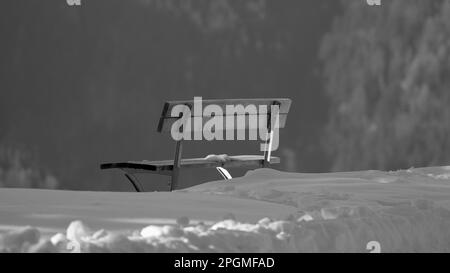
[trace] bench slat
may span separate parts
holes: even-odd
[[[287,98],[261,98],[257,99],[220,99],[206,100],[202,100],[203,109],[208,105],[214,104],[220,106],[226,116],[225,107],[227,105],[242,105],[245,107],[249,105],[254,105],[258,107],[261,105],[266,105],[270,110],[270,105],[277,101],[280,105],[280,114],[288,114],[291,104],[291,100]],[[192,110],[194,105],[194,100],[180,100],[176,101],[167,101],[164,105],[161,117],[171,117],[171,112],[173,107],[180,104],[188,106],[191,110],[191,115],[195,116]]]
[[[198,158],[182,159],[180,167],[183,168],[206,168],[225,167],[223,168],[231,167],[246,167],[261,166],[264,160],[264,157],[259,155],[245,155],[243,156],[230,156],[230,160],[223,162],[216,161],[203,158]],[[101,164],[101,169],[109,169],[113,168],[126,169],[132,173],[149,172],[155,172],[162,173],[166,172],[170,173],[173,168],[174,160],[150,161],[145,160],[141,161],[133,161],[114,163],[109,163]],[[270,162],[272,164],[280,163],[280,158],[276,157],[271,157]]]
[[[177,117],[161,117],[158,125],[157,132],[170,132],[173,124],[175,122],[180,119]],[[197,119],[199,118],[203,121],[198,125],[203,125],[200,127],[193,127],[197,124],[194,121],[194,117],[190,118],[191,128],[191,132],[202,131],[203,127],[202,126],[213,117],[196,117]],[[287,114],[279,114],[279,121],[278,128],[284,128],[286,124],[287,118]],[[247,130],[250,126],[249,122],[248,122],[250,118],[255,118],[259,124],[258,115],[248,115],[244,117],[245,123],[245,128],[242,128]],[[236,130],[237,122],[238,117],[234,117],[234,126],[235,126],[234,130]],[[225,124],[225,116],[222,126],[223,126],[221,131],[226,131]],[[253,127],[252,127],[252,129],[258,129]],[[266,119],[267,121],[267,116]]]

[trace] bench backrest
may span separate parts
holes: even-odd
[[[248,106],[255,106],[259,109],[260,106],[266,106],[268,111],[267,112],[268,120],[270,120],[271,112],[271,105],[278,105],[279,109],[279,122],[277,126],[279,128],[284,128],[286,123],[287,117],[291,104],[291,100],[287,98],[262,98],[258,99],[225,99],[201,100],[201,105],[202,109],[195,109],[199,104],[195,105],[195,101],[191,100],[169,101],[165,102],[158,125],[157,132],[170,132],[173,124],[181,117],[172,117],[172,109],[178,105],[184,105],[190,108],[191,116],[191,124],[194,124],[194,119],[202,118],[202,124],[203,124],[213,117],[203,115],[203,109],[209,105],[218,105],[222,110],[222,118],[229,118],[234,115],[236,119],[243,116],[247,119],[245,123],[245,129],[249,128],[249,122],[247,122],[249,118],[249,114],[245,112],[235,112],[231,113],[226,110],[227,106],[236,106],[240,105],[245,108]],[[195,127],[191,131],[200,130],[203,128]],[[226,126],[222,126],[226,130]]]

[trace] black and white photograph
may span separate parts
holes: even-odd
[[[281,270],[277,253],[354,253],[375,256],[369,253],[450,253],[450,0],[33,0],[1,0],[0,11],[0,253],[170,253],[168,269],[177,269],[181,272],[214,272],[227,269]],[[212,253],[234,254],[229,256],[206,256]],[[163,261],[151,255],[146,261]]]

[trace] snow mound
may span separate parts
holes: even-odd
[[[77,193],[32,190],[18,191],[0,189],[0,226],[14,226],[10,231],[0,233],[0,252],[325,252],[370,252],[373,246],[379,245],[381,252],[450,252],[450,167],[432,167],[391,172],[371,171],[342,173],[310,174],[286,173],[265,169],[251,171],[244,177],[223,181],[211,182],[173,193],[118,194],[114,193]],[[17,228],[18,223],[47,223],[67,216],[69,211],[78,217],[66,223],[60,232],[45,233],[38,227]],[[118,217],[100,222],[102,229],[88,227],[98,218],[110,213],[112,207],[114,215],[131,213],[136,217],[160,217],[164,215],[172,220],[168,222],[141,222]],[[58,212],[44,213],[59,204],[65,204]],[[117,221],[121,221],[121,229],[114,228]],[[202,215],[209,220],[203,222]]]
[[[388,213],[376,213],[367,208],[362,208],[351,210],[339,210],[308,214],[286,220],[274,220],[267,218],[262,219],[256,223],[244,223],[229,219],[210,224],[199,223],[192,225],[150,225],[139,231],[121,232],[99,230],[94,232],[80,221],[75,221],[70,224],[65,234],[58,233],[50,238],[41,238],[39,231],[33,228],[26,228],[1,235],[0,240],[0,252],[7,252],[261,252],[367,252],[369,242],[375,241],[380,244],[382,252],[450,252],[450,211],[427,207],[404,206]]]

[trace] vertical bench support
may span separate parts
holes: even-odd
[[[266,151],[264,151],[264,157],[263,166],[261,166],[265,168],[270,165],[270,161],[272,148],[273,136],[273,132],[272,123],[276,126],[280,125],[276,124],[278,121],[279,109],[279,107],[277,111],[273,113],[272,111],[272,107],[271,106],[268,110],[267,129],[268,135],[265,143],[266,145]],[[274,105],[278,105],[280,108],[280,102],[276,101],[275,101],[271,104]],[[272,118],[273,119],[275,119],[275,122],[272,122]]]
[[[271,149],[273,136],[273,132],[271,126],[271,115],[270,110],[269,110],[267,126],[267,136],[265,144],[266,149],[264,152],[264,158],[263,165],[262,167],[266,168],[269,164],[270,163]]]
[[[174,161],[170,186],[170,191],[176,190],[178,181],[180,165],[182,152],[182,140],[178,140],[180,141],[177,141],[176,146]]]

